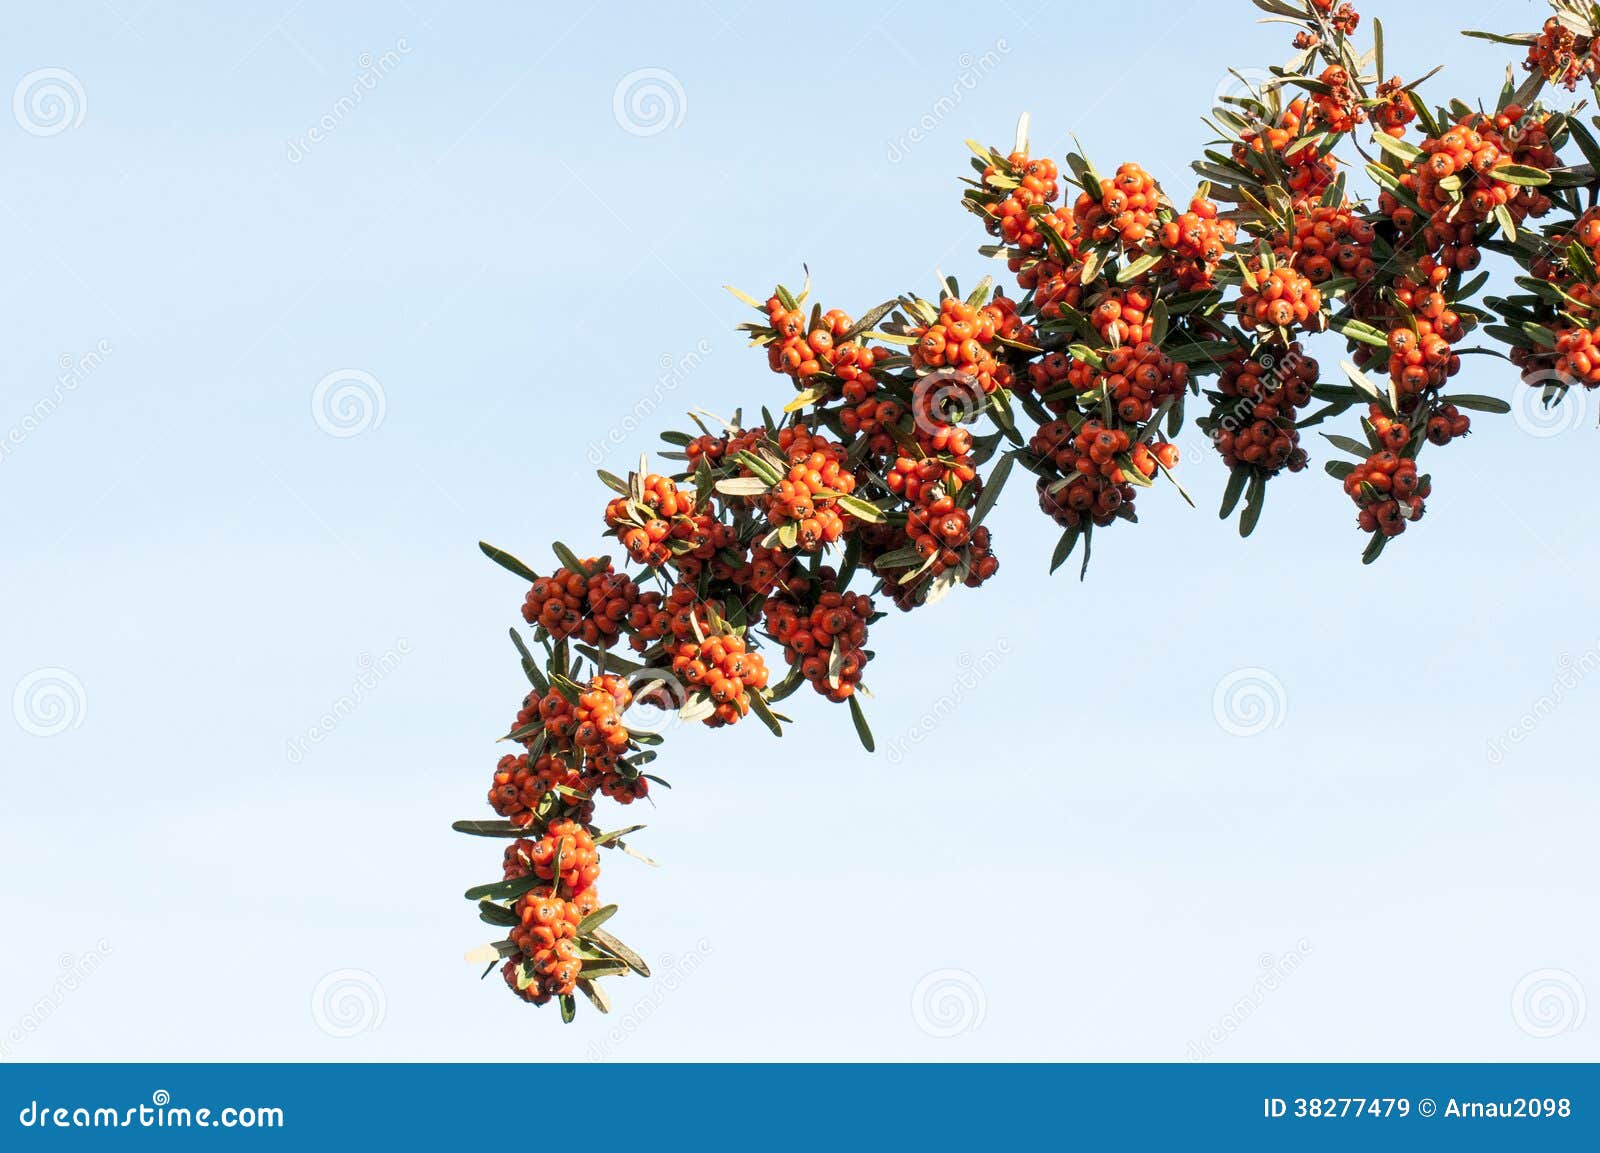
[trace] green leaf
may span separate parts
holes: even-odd
[[[1388,349],[1387,336],[1372,326],[1360,321],[1346,319],[1330,323],[1329,327],[1348,339],[1386,350]]]
[[[520,919],[515,912],[503,906],[487,901],[480,901],[479,906],[480,919],[487,923],[501,927],[511,927],[520,924]]]
[[[830,389],[824,387],[812,387],[804,390],[797,394],[782,410],[786,413],[793,413],[828,397]]]
[[[852,718],[858,737],[866,751],[870,753],[875,752],[875,741],[860,704],[857,695],[853,694],[847,699]]]
[[[474,836],[494,838],[508,838],[513,839],[527,835],[528,830],[505,821],[493,820],[456,820],[451,826],[454,831]]]
[[[587,939],[625,963],[628,967],[641,976],[650,977],[650,970],[644,959],[618,939],[602,929],[597,929],[587,935]]]
[[[753,690],[748,690],[746,694],[751,710],[774,735],[782,737],[783,733],[781,724],[773,713],[768,704],[760,692]]]
[[[585,959],[580,964],[580,972],[586,979],[594,979],[607,976],[626,974],[630,969],[625,963],[619,960],[605,959]]]
[[[1514,243],[1518,235],[1515,222],[1507,206],[1503,204],[1496,204],[1493,209],[1493,214],[1507,241]]]
[[[511,554],[480,540],[479,545],[481,551],[488,557],[507,570],[531,583],[539,579],[538,575],[523,562]]]
[[[618,906],[614,903],[597,909],[581,920],[577,928],[577,935],[581,937],[589,934],[594,930],[599,928],[618,911]]]
[[[1408,166],[1422,155],[1422,150],[1417,146],[1398,138],[1393,137],[1384,132],[1380,131],[1374,134],[1373,142],[1383,151],[1398,158],[1402,163]]]
[[[991,509],[1010,474],[1014,464],[1014,453],[1005,453],[1000,459],[993,470],[973,510],[971,521],[972,528],[980,525]]]
[[[1509,164],[1495,167],[1488,175],[1493,179],[1501,182],[1524,186],[1541,186],[1550,183],[1550,172],[1532,166]]]
[[[471,887],[464,895],[466,899],[475,901],[492,900],[513,900],[522,896],[544,882],[535,873],[524,877]]]
[[[594,842],[598,847],[618,841],[623,837],[647,828],[643,823],[605,832],[594,838]]]
[[[734,477],[717,481],[714,487],[716,492],[722,495],[740,498],[758,497],[767,493],[772,486],[760,477]]]
[[[1249,479],[1252,470],[1249,466],[1237,463],[1232,470],[1224,494],[1219,514],[1219,519],[1226,519],[1232,514]]]
[[[558,999],[562,1021],[569,1024],[575,1019],[576,1011],[576,1002],[571,994],[561,994]]]
[[[1460,408],[1502,415],[1511,412],[1511,406],[1505,401],[1498,398],[1474,394],[1454,394],[1439,397],[1442,403],[1454,404]]]
[[[883,523],[886,519],[886,513],[875,504],[851,495],[840,495],[835,502],[859,521],[875,524]]]
[[[768,486],[777,484],[783,478],[783,474],[758,455],[747,450],[742,450],[735,454],[735,460],[756,476],[767,482]]]
[[[1136,279],[1152,269],[1162,260],[1163,253],[1153,253],[1144,255],[1122,268],[1118,273],[1116,279],[1117,283],[1124,284]]]
[[[568,548],[561,541],[553,542],[552,548],[562,566],[570,571],[586,578],[591,575],[588,570]]]
[[[731,285],[725,284],[723,288],[742,302],[766,315],[766,307],[751,296]]]
[[[514,645],[518,650],[523,671],[530,682],[542,695],[549,692],[549,684],[516,628],[510,628],[509,633]]]
[[[578,988],[601,1014],[610,1013],[611,1007],[609,999],[600,986],[593,980],[582,977],[576,982]]]
[[[1362,460],[1366,460],[1373,452],[1370,446],[1346,436],[1336,434],[1322,433],[1323,437],[1336,447],[1352,454]]]
[[[1251,477],[1244,511],[1241,516],[1239,529],[1241,537],[1248,537],[1257,526],[1263,505],[1266,488],[1265,477],[1257,473]]]
[[[1053,551],[1048,572],[1053,574],[1066,560],[1072,553],[1081,534],[1081,526],[1067,527],[1059,539]]]

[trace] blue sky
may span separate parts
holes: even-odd
[[[1366,570],[1349,500],[1317,467],[1274,483],[1260,529],[1246,542],[1215,516],[1225,472],[1199,449],[1181,472],[1198,511],[1162,488],[1139,498],[1141,521],[1098,536],[1088,582],[1044,572],[1056,535],[1019,482],[993,516],[1000,577],[875,631],[869,712],[883,753],[866,756],[842,711],[805,698],[783,742],[758,727],[673,733],[642,845],[663,867],[609,861],[602,892],[624,906],[614,928],[674,980],[617,984],[618,1018],[564,1028],[478,980],[460,955],[488,937],[459,892],[496,874],[497,846],[449,833],[450,819],[476,815],[523,683],[507,639],[523,590],[476,552],[481,537],[547,565],[549,539],[595,549],[605,495],[592,468],[624,470],[688,409],[781,404],[787,388],[732,331],[745,316],[724,281],[758,294],[809,265],[820,300],[856,313],[889,296],[991,271],[958,195],[969,135],[1008,144],[1018,112],[1030,109],[1037,146],[1061,157],[1074,133],[1102,167],[1135,158],[1182,198],[1226,64],[1259,68],[1287,57],[1283,33],[1245,4],[1119,4],[1127,48],[1082,9],[1009,0],[963,12],[822,3],[783,18],[723,1],[667,6],[216,5],[182,11],[118,0],[28,8],[0,47],[0,78],[19,90],[0,132],[0,305],[10,324],[0,363],[0,505],[7,617],[0,647],[3,906],[0,1055],[22,1057],[1146,1057],[1225,1056],[1600,1057],[1600,1028],[1576,1011],[1600,985],[1591,725],[1600,689],[1595,400],[1554,436],[1528,419],[1476,417],[1473,437],[1433,456],[1429,516]],[[1387,4],[1390,71],[1444,66],[1432,94],[1493,96],[1507,54],[1442,32],[1438,8]],[[1449,24],[1512,31],[1542,22],[1542,5],[1452,4]],[[1503,361],[1469,357],[1460,389],[1510,396],[1516,383]],[[1266,701],[1265,728],[1227,703],[1238,686]]]

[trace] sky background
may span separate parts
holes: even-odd
[[[1119,39],[1078,7],[1005,0],[971,10],[816,2],[785,16],[720,0],[677,5],[164,5],[112,0],[22,8],[0,48],[0,81],[19,92],[1,126],[0,558],[0,716],[0,1058],[914,1058],[1600,1057],[1594,715],[1600,696],[1597,404],[1556,419],[1475,416],[1471,439],[1430,454],[1429,516],[1365,570],[1351,505],[1320,467],[1274,481],[1260,529],[1246,542],[1215,515],[1226,474],[1191,431],[1182,476],[1198,511],[1165,486],[1139,498],[1140,522],[1098,535],[1088,581],[1045,573],[1056,534],[1019,480],[991,517],[1002,568],[994,583],[876,627],[868,709],[881,752],[862,752],[844,711],[806,693],[782,742],[759,726],[674,732],[657,767],[676,787],[602,823],[650,823],[636,843],[663,867],[609,857],[601,893],[623,906],[613,929],[652,960],[661,979],[612,982],[613,1018],[530,1010],[460,958],[493,935],[459,894],[497,875],[501,843],[453,835],[450,820],[480,815],[500,735],[526,687],[507,638],[524,590],[476,551],[484,537],[548,569],[550,539],[600,552],[600,465],[622,473],[690,408],[777,407],[790,390],[732,330],[747,314],[722,283],[760,295],[809,266],[821,301],[858,314],[881,299],[987,273],[981,228],[958,205],[968,136],[1008,145],[1017,113],[1031,109],[1036,149],[1061,157],[1074,133],[1103,169],[1136,158],[1181,199],[1227,63],[1258,69],[1287,58],[1286,34],[1246,4],[1119,3]],[[1429,92],[1493,99],[1508,53],[1444,28],[1534,29],[1542,4],[1469,2],[1385,7],[1390,72],[1446,67]],[[1514,394],[1505,362],[1469,356],[1457,391]]]

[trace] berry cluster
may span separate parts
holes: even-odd
[[[873,744],[861,707],[876,604],[919,609],[997,572],[987,518],[1016,465],[1035,475],[1038,505],[1061,529],[1052,569],[1114,520],[1134,522],[1137,491],[1171,481],[1190,393],[1209,406],[1199,422],[1230,472],[1221,505],[1246,535],[1256,528],[1271,478],[1306,469],[1308,429],[1359,409],[1364,441],[1329,432],[1327,441],[1353,458],[1324,464],[1356,505],[1370,562],[1423,511],[1431,486],[1417,458],[1472,431],[1468,412],[1506,411],[1499,398],[1446,390],[1477,332],[1510,345],[1512,359],[1552,403],[1572,384],[1600,385],[1600,147],[1582,115],[1541,102],[1542,86],[1598,76],[1593,14],[1575,0],[1558,0],[1562,20],[1500,41],[1527,47],[1531,77],[1487,105],[1425,103],[1418,85],[1381,77],[1379,46],[1353,44],[1360,16],[1342,0],[1270,0],[1271,15],[1294,26],[1297,60],[1223,97],[1209,123],[1226,138],[1194,165],[1204,183],[1181,210],[1139,163],[1124,163],[1107,178],[1082,154],[1057,162],[1029,155],[1025,122],[1007,152],[977,146],[963,200],[995,241],[982,247],[1015,275],[1017,293],[996,292],[989,277],[967,294],[945,277],[936,304],[909,293],[851,315],[779,286],[763,300],[735,292],[757,316],[741,327],[794,389],[749,428],[738,410],[721,427],[663,433],[673,465],[601,478],[613,492],[603,514],[620,566],[554,548],[560,567],[545,577],[497,548],[484,551],[524,581],[527,634],[513,632],[527,688],[487,795],[498,820],[459,822],[464,833],[511,839],[500,879],[467,892],[502,939],[488,947],[518,997],[573,1012],[579,991],[605,1009],[595,979],[648,968],[600,924],[616,912],[596,895],[601,849],[625,849],[639,825],[605,832],[592,823],[598,803],[648,797],[663,734],[629,722],[643,706],[673,708],[681,721],[784,732],[775,704],[804,685],[848,710],[866,747]],[[1476,298],[1491,272],[1469,276],[1486,250],[1518,265],[1517,292]],[[1330,329],[1348,345],[1329,381],[1297,341]],[[1381,190],[1375,204],[1354,198],[1334,153],[1355,151]],[[787,675],[769,684],[774,649]]]
[[[825,570],[821,591],[809,607],[799,598],[788,596],[771,597],[764,606],[766,632],[784,648],[785,659],[816,691],[834,701],[842,701],[854,694],[871,655],[865,648],[868,623],[874,615],[873,602],[863,594],[837,591],[833,570]]]
[[[1132,347],[1113,348],[1104,356],[1102,372],[1090,387],[1103,387],[1121,419],[1132,425],[1149,420],[1158,406],[1165,401],[1180,399],[1187,391],[1189,376],[1188,364],[1174,360],[1148,339]]]
[[[1320,285],[1335,277],[1353,277],[1359,285],[1369,284],[1376,274],[1377,266],[1373,258],[1374,227],[1347,204],[1337,206],[1316,204],[1294,213],[1294,232],[1276,237],[1275,254],[1284,265],[1292,263],[1313,285]]]
[[[1284,170],[1287,194],[1296,208],[1315,201],[1332,185],[1338,174],[1337,162],[1316,145],[1315,138],[1320,134],[1305,98],[1297,97],[1287,104],[1272,122],[1240,131],[1240,142],[1233,146],[1232,153],[1236,162],[1247,164],[1253,156],[1264,161],[1269,156],[1271,164]]]
[[[558,996],[570,996],[577,986],[582,967],[576,939],[581,921],[600,905],[595,885],[600,874],[598,852],[590,833],[576,821],[554,821],[540,841],[519,840],[506,851],[504,872],[507,880],[533,875],[544,881],[520,897],[512,908],[517,920],[508,937],[518,951],[501,970],[508,985],[520,998],[541,1005]]]
[[[913,330],[917,339],[912,351],[912,364],[919,370],[929,372],[940,369],[953,371],[973,380],[985,395],[1011,385],[1013,375],[1009,366],[993,352],[997,336],[1015,340],[1028,336],[1025,326],[1017,316],[1015,302],[999,295],[989,304],[979,308],[952,296],[945,296],[941,302],[937,322]]]
[[[1054,227],[1059,234],[1070,233],[1070,218],[1044,208],[1059,196],[1058,170],[1054,161],[1047,158],[1031,160],[1025,152],[1012,152],[1003,162],[987,164],[982,173],[985,184],[995,183],[1006,190],[1003,195],[976,201],[977,210],[985,216],[990,233],[1001,238],[1006,244],[1027,252],[1040,252],[1048,246],[1043,227]]]
[[[1160,441],[1153,450],[1142,441],[1134,441],[1128,431],[1090,419],[1075,427],[1066,420],[1052,421],[1040,427],[1029,442],[1029,450],[1060,474],[1054,481],[1042,475],[1037,486],[1041,509],[1063,528],[1077,528],[1086,520],[1103,527],[1120,514],[1131,519],[1136,484],[1155,476],[1158,466],[1174,468],[1179,458],[1176,445]]]
[[[610,645],[639,600],[639,586],[623,574],[616,573],[608,563],[604,570],[587,577],[563,567],[558,569],[550,576],[532,581],[521,612],[527,624],[540,626],[556,641],[576,637],[591,645]],[[592,558],[585,563],[592,568],[600,562]]]
[[[671,650],[671,670],[685,685],[703,690],[714,707],[705,718],[705,724],[714,727],[736,723],[750,712],[749,693],[764,691],[768,682],[768,671],[761,656],[748,650],[743,636],[733,632],[712,634],[703,640],[680,640]]]
[[[1581,36],[1556,17],[1550,17],[1545,23],[1528,50],[1524,64],[1527,70],[1541,74],[1547,81],[1560,84],[1570,91],[1574,91],[1580,78],[1600,76],[1600,42],[1593,36]]]
[[[832,368],[836,353],[836,344],[842,343],[852,324],[851,318],[838,309],[816,314],[810,323],[801,308],[788,308],[776,294],[767,303],[771,340],[768,346],[769,364],[773,371],[791,376],[798,384]]]
[[[1322,313],[1323,301],[1321,293],[1308,277],[1290,265],[1282,264],[1269,268],[1258,265],[1252,272],[1252,278],[1242,288],[1237,308],[1241,321],[1247,329],[1275,328],[1285,330],[1297,327],[1313,331],[1320,331],[1323,321]]]
[[[1297,473],[1308,463],[1296,426],[1298,411],[1310,402],[1319,372],[1318,362],[1304,355],[1298,343],[1286,347],[1269,346],[1249,358],[1241,352],[1228,361],[1220,374],[1213,412],[1206,425],[1216,448],[1230,469],[1242,464],[1271,476],[1285,469]]]
[[[1093,245],[1116,239],[1129,248],[1138,248],[1152,235],[1157,209],[1163,204],[1163,196],[1154,179],[1136,163],[1121,164],[1113,177],[1101,179],[1098,189],[1081,193],[1072,209],[1076,232],[1084,245]]]
[[[1187,211],[1163,223],[1157,233],[1156,242],[1167,253],[1170,273],[1182,291],[1212,288],[1216,272],[1237,239],[1237,224],[1233,220],[1220,218],[1216,203],[1198,195],[1191,202]]]
[[[1429,495],[1431,485],[1428,477],[1419,475],[1413,458],[1385,449],[1372,454],[1345,477],[1344,488],[1360,509],[1357,522],[1363,531],[1393,537],[1403,533],[1408,522],[1421,519],[1424,513],[1424,498]]]
[[[1380,207],[1404,236],[1422,227],[1424,248],[1462,271],[1476,267],[1479,257],[1475,242],[1475,229],[1501,209],[1519,226],[1529,217],[1545,216],[1553,203],[1538,187],[1521,182],[1521,170],[1528,166],[1549,166],[1555,159],[1543,122],[1513,103],[1494,115],[1475,113],[1461,115],[1447,131],[1422,141],[1420,157],[1399,176],[1399,183],[1409,192],[1424,214],[1422,219],[1394,193],[1387,190],[1380,196]]]
[[[805,552],[816,552],[841,538],[847,530],[847,514],[839,511],[838,498],[855,492],[856,480],[850,469],[844,446],[801,428],[791,427],[780,431],[778,448],[789,463],[787,473],[762,500],[769,523],[775,531],[782,532],[786,526],[793,526],[798,547]]]

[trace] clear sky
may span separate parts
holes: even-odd
[[[789,388],[732,331],[746,311],[720,285],[761,293],[809,265],[821,300],[856,313],[901,291],[936,292],[936,269],[975,282],[983,233],[957,202],[969,135],[1008,144],[1019,111],[1058,158],[1074,133],[1103,168],[1135,158],[1182,198],[1226,64],[1258,69],[1287,57],[1284,33],[1244,2],[1069,5],[684,5],[215,4],[196,8],[97,0],[19,8],[0,48],[0,79],[18,91],[0,130],[0,534],[0,699],[0,915],[0,1057],[1150,1057],[1387,1056],[1600,1057],[1600,973],[1593,721],[1600,698],[1596,398],[1564,429],[1478,416],[1473,437],[1432,455],[1429,515],[1367,570],[1350,502],[1319,467],[1277,480],[1250,541],[1214,515],[1225,473],[1191,432],[1184,477],[1198,511],[1164,487],[1139,498],[1141,521],[1098,535],[1088,582],[1044,572],[1056,535],[1019,480],[993,515],[999,578],[874,629],[869,709],[881,752],[860,751],[845,712],[807,693],[781,743],[760,727],[674,733],[657,767],[676,787],[606,823],[650,822],[637,843],[663,867],[608,857],[602,893],[624,906],[613,927],[671,980],[615,982],[613,1020],[522,1007],[460,958],[491,935],[459,893],[497,875],[498,844],[451,834],[452,818],[480,815],[496,745],[525,688],[507,638],[524,590],[475,550],[481,536],[548,567],[551,538],[596,550],[604,499],[594,465],[622,472],[688,409],[782,404]],[[1542,4],[1385,4],[1389,69],[1411,76],[1442,63],[1432,94],[1493,98],[1508,52],[1447,30],[1536,28]],[[1468,357],[1460,389],[1510,396],[1517,383],[1504,361]]]

